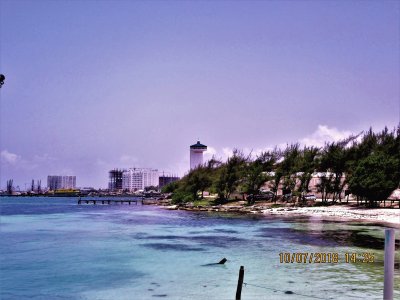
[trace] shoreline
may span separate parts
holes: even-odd
[[[253,214],[269,216],[292,217],[296,217],[303,216],[329,219],[340,222],[353,221],[359,221],[371,223],[377,223],[386,224],[395,228],[400,229],[400,208],[367,208],[344,203],[326,206],[297,206],[292,203],[282,202],[275,203],[267,202],[260,202],[251,206],[247,206],[245,201],[238,201],[217,205],[198,205],[196,206],[192,203],[178,204],[172,205],[170,199],[145,198],[141,200],[143,205],[150,205],[159,206],[168,210],[183,210],[196,212],[200,211],[205,212],[233,213],[240,214]],[[99,201],[105,200],[101,196]]]
[[[349,220],[354,221],[361,221],[385,223],[389,224],[398,228],[400,228],[400,209],[380,208],[364,208],[347,206],[339,205],[324,207],[300,207],[288,209],[272,209],[266,213],[272,215],[284,215],[286,216],[297,215],[330,218],[341,221],[345,221]]]
[[[172,205],[164,203],[162,206],[169,210],[203,211],[208,212],[220,212],[235,213],[250,214],[284,216],[284,217],[297,216],[302,216],[328,218],[344,222],[347,221],[361,221],[385,223],[400,229],[400,209],[392,208],[370,208],[356,207],[348,205],[314,206],[306,207],[287,206],[277,207],[271,207],[271,205],[261,205],[245,206],[242,204],[231,205],[197,206],[188,204],[182,205]]]

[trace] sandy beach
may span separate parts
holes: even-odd
[[[273,208],[262,210],[263,214],[286,215],[302,215],[313,216],[330,217],[339,219],[343,220],[348,219],[357,220],[374,221],[390,223],[397,225],[400,229],[400,209],[390,209],[378,208],[374,209],[364,208],[345,206],[340,206],[316,207],[295,207]]]
[[[400,228],[400,209],[396,208],[366,208],[347,205],[318,206],[302,207],[293,206],[271,207],[271,203],[266,203],[249,206],[245,206],[243,201],[239,201],[237,202],[223,205],[207,206],[193,206],[192,204],[178,205],[167,205],[167,209],[175,210],[178,209],[192,211],[206,211],[244,213],[278,215],[284,216],[297,215],[312,216],[336,219],[341,221],[352,220],[388,223],[392,226]]]

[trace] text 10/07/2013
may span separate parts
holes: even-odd
[[[323,252],[319,252],[315,253],[311,252],[297,252],[291,253],[287,252],[283,253],[279,253],[279,263],[335,263],[333,264],[340,263],[374,263],[374,254],[365,252],[361,253],[346,253],[342,256],[335,252],[327,253]]]

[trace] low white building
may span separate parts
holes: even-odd
[[[122,189],[132,191],[143,190],[147,187],[152,186],[159,186],[159,174],[157,169],[145,168],[131,168],[123,171],[122,178]]]

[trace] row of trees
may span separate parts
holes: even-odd
[[[217,194],[219,200],[228,200],[234,193],[249,194],[257,194],[262,186],[268,181],[270,190],[276,194],[280,187],[285,191],[290,191],[296,195],[300,196],[309,192],[309,187],[312,176],[315,172],[319,172],[319,183],[317,187],[322,196],[323,200],[341,201],[345,185],[350,190],[352,194],[363,199],[367,199],[371,202],[386,199],[395,188],[399,187],[400,177],[400,126],[390,132],[386,127],[382,132],[374,133],[371,128],[366,132],[345,139],[340,141],[327,143],[321,148],[310,146],[301,147],[298,143],[287,145],[285,149],[276,148],[270,151],[266,151],[254,157],[250,154],[245,156],[242,151],[234,150],[233,155],[223,162],[214,157],[204,165],[192,170],[179,181],[166,186],[163,191],[173,193],[173,201],[178,202],[186,202],[195,200],[203,196],[204,190]]]

